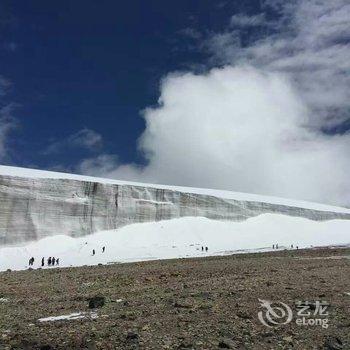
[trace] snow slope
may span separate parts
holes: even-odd
[[[55,256],[60,258],[60,266],[71,266],[94,265],[99,263],[126,262],[159,259],[194,257],[210,255],[222,255],[234,252],[263,251],[271,250],[272,244],[279,243],[279,249],[290,248],[291,244],[300,248],[314,246],[339,245],[350,245],[350,220],[333,220],[322,222],[315,222],[308,219],[275,214],[264,214],[246,220],[242,222],[225,222],[212,220],[201,217],[188,217],[163,221],[128,225],[117,230],[99,232],[85,237],[75,238],[63,235],[59,235],[45,238],[22,247],[8,247],[0,248],[0,270],[12,269],[19,270],[28,268],[28,261],[31,256],[35,257],[34,268],[40,267],[41,257]],[[201,246],[209,246],[209,253],[201,252]],[[106,252],[102,253],[102,246],[106,246]],[[96,249],[96,255],[92,256],[92,249]]]
[[[117,180],[101,178],[64,173],[39,170],[35,169],[6,166],[0,165],[0,175],[24,177],[36,179],[40,178],[47,179],[69,179],[83,181],[96,182],[106,184],[128,185],[172,190],[181,192],[214,196],[219,198],[259,202],[264,202],[274,204],[310,209],[343,213],[350,213],[350,209],[346,208],[298,200],[259,195],[221,190],[175,186],[142,183]]]

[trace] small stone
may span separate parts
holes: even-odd
[[[189,309],[192,308],[192,305],[188,303],[180,302],[175,302],[174,305],[174,307],[179,308],[185,308]]]
[[[182,350],[188,350],[193,349],[193,344],[191,342],[187,341],[183,341],[183,343],[182,341],[178,347],[179,350],[181,349]]]
[[[89,308],[92,309],[99,308],[103,306],[104,306],[105,302],[105,297],[100,296],[96,296],[88,299],[89,303]]]
[[[130,331],[127,334],[126,339],[130,341],[134,341],[138,339],[138,334],[134,332]]]
[[[237,314],[237,316],[243,319],[251,319],[251,317],[247,312],[243,311],[238,311]]]
[[[198,296],[201,297],[205,299],[209,299],[211,296],[209,292],[203,291],[204,292],[200,292]]]
[[[292,344],[293,342],[293,338],[290,336],[286,337],[284,337],[283,340],[288,343]]]
[[[334,336],[330,336],[326,338],[324,345],[324,349],[327,350],[342,350],[343,348],[343,344],[341,340],[338,337]]]
[[[44,345],[40,347],[40,350],[53,350],[53,347],[49,345]]]
[[[235,345],[233,341],[229,339],[224,339],[220,341],[218,345],[219,348],[228,349],[232,349],[236,346]]]
[[[350,321],[346,322],[343,323],[338,325],[337,327],[340,328],[350,328]]]

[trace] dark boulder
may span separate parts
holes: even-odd
[[[89,304],[89,308],[92,309],[103,307],[105,303],[105,297],[101,296],[96,296],[88,299]]]

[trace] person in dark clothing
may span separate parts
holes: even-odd
[[[205,251],[207,252],[208,251],[208,247],[205,247]]]
[[[29,266],[32,266],[34,262],[34,258],[33,257],[29,259]]]
[[[275,249],[275,245],[273,244],[272,248]]]
[[[45,263],[45,261],[44,256],[41,261],[41,266],[44,267]]]
[[[105,251],[105,245],[102,249],[103,254]]]
[[[52,266],[56,265],[55,264],[55,260],[56,260],[54,256],[52,259]]]
[[[52,266],[51,265],[52,260],[50,256],[48,259],[48,266]]]
[[[95,249],[93,249],[92,254],[93,255],[95,255]]]
[[[202,245],[201,250],[204,251],[204,247]]]
[[[59,258],[57,258],[56,261],[56,265],[59,265]]]

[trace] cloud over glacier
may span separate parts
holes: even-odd
[[[350,117],[350,27],[349,23],[350,13],[350,3],[346,0],[315,0],[305,1],[301,0],[289,1],[270,0],[264,2],[265,11],[272,10],[278,15],[278,19],[258,22],[255,18],[263,18],[264,13],[259,16],[234,15],[231,20],[231,26],[219,33],[211,33],[202,45],[211,53],[213,64],[248,64],[260,69],[287,74],[292,83],[297,87],[302,98],[314,112],[313,122],[315,127],[333,127]],[[243,30],[237,30],[237,26],[231,27],[238,19],[248,27],[253,23],[260,24],[257,35],[248,45],[242,45],[240,38]]]
[[[9,137],[12,131],[17,128],[19,124],[17,120],[13,115],[17,105],[12,102],[8,102],[5,97],[12,84],[11,82],[0,75],[0,160],[5,161],[9,159],[9,149],[8,145]]]
[[[259,26],[265,23],[265,13],[251,18],[244,14],[233,17],[224,32],[211,34],[201,46],[212,52],[212,62],[222,66],[201,74],[189,73],[172,73],[163,79],[158,105],[143,112],[147,127],[138,142],[139,149],[147,161],[147,165],[120,164],[116,155],[102,154],[95,158],[84,160],[76,170],[88,174],[148,182],[216,188],[349,205],[350,184],[348,178],[350,167],[349,151],[350,141],[349,132],[331,133],[324,131],[341,126],[349,117],[350,99],[350,80],[349,75],[350,49],[349,45],[350,27],[346,19],[350,13],[350,6],[346,0],[300,2],[269,1],[269,6],[280,12],[279,20],[267,24],[273,30],[265,37],[261,37],[247,46],[240,46],[239,33],[233,26]]]

